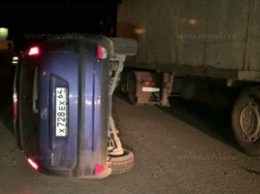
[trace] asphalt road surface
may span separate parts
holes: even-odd
[[[117,127],[120,131],[120,134],[124,147],[132,150],[135,155],[135,165],[133,170],[124,174],[117,175],[113,175],[101,180],[93,180],[72,178],[56,177],[41,174],[35,171],[29,166],[25,160],[22,152],[16,148],[14,138],[12,132],[11,105],[10,100],[3,105],[0,109],[0,164],[1,168],[0,179],[0,193],[7,194],[50,194],[52,193],[59,194],[166,194],[204,193],[211,194],[230,193],[241,194],[247,193],[254,194],[260,193],[260,163],[259,158],[250,157],[237,150],[229,137],[227,117],[223,113],[218,113],[214,110],[205,110],[197,104],[177,103],[173,103],[173,107],[167,108],[160,108],[155,106],[139,107],[132,106],[120,97],[114,97],[114,116]]]

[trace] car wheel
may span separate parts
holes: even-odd
[[[132,151],[124,149],[124,151],[123,155],[117,156],[111,156],[112,174],[120,174],[128,172],[133,169],[134,163],[134,155]]]

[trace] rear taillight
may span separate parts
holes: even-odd
[[[17,95],[15,92],[13,95],[13,115],[14,119],[17,119],[18,109],[18,102]]]
[[[97,48],[97,59],[100,60],[108,58],[107,57],[107,50],[102,46],[98,45]]]
[[[102,174],[105,168],[104,165],[100,164],[97,164],[95,168],[95,174],[98,175]]]
[[[40,54],[40,50],[38,46],[34,46],[36,47],[31,47],[29,50],[28,55],[31,56],[38,56]]]
[[[32,160],[33,159],[28,158],[27,160],[30,165],[36,170],[38,170],[39,167],[37,163]]]
[[[145,86],[150,87],[155,86],[155,82],[151,81],[144,80],[146,81],[142,81],[142,85]]]

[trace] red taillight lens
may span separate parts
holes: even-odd
[[[102,172],[103,172],[105,168],[104,169],[104,165],[100,164],[97,164],[95,168],[95,174],[98,175],[102,174]]]
[[[143,86],[147,86],[150,87],[155,86],[155,82],[151,81],[143,81],[142,84]]]
[[[18,101],[16,93],[14,94],[13,95],[13,115],[14,119],[17,119],[18,109]]]
[[[97,59],[100,60],[108,58],[107,57],[107,50],[103,47],[99,45],[98,44],[97,51]]]
[[[36,170],[38,170],[39,167],[32,159],[28,158],[27,160],[30,165]]]
[[[31,56],[35,56],[40,54],[40,50],[39,47],[35,46],[36,47],[31,47],[29,50],[28,55]]]

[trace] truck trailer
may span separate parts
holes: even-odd
[[[231,102],[231,119],[232,129],[235,139],[242,151],[249,155],[256,156],[260,155],[260,54],[260,27],[258,23],[260,19],[260,2],[256,0],[199,0],[195,1],[185,0],[122,0],[118,7],[117,30],[117,37],[135,39],[138,43],[138,50],[135,56],[127,59],[117,88],[127,94],[129,101],[133,104],[157,104],[163,106],[169,106],[169,96],[177,96],[187,99],[199,99],[203,101],[208,101],[216,99],[223,99]]]

